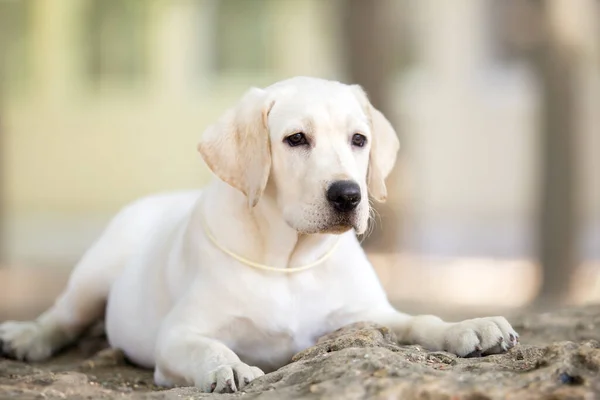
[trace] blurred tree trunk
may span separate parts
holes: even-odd
[[[0,267],[1,269],[4,265],[6,255],[5,252],[5,225],[4,214],[5,210],[4,203],[4,179],[4,159],[5,161],[4,152],[3,122],[2,115],[2,92],[0,89]]]
[[[355,0],[346,0],[341,4],[342,18],[342,36],[344,40],[344,46],[350,81],[354,83],[360,84],[367,93],[372,104],[385,115],[390,116],[393,109],[388,103],[388,89],[392,79],[398,71],[398,53],[400,49],[398,42],[398,5],[395,0],[379,0],[375,1]],[[389,198],[386,204],[375,204],[376,213],[380,216],[375,218],[375,228],[371,234],[365,238],[364,244],[369,250],[382,251],[392,251],[396,249],[399,230],[398,218],[393,208],[394,198]],[[388,191],[393,184],[394,176],[393,171],[388,180]]]
[[[576,163],[574,159],[576,132],[574,124],[574,56],[553,34],[548,42],[534,58],[544,83],[545,90],[542,126],[543,132],[541,145],[542,155],[541,171],[542,171],[539,202],[538,249],[540,262],[543,267],[543,278],[538,300],[543,305],[565,301],[570,288],[571,278],[577,264],[576,231],[576,192]]]
[[[540,289],[536,303],[543,308],[563,302],[568,296],[572,277],[578,260],[576,243],[577,229],[577,176],[575,155],[577,139],[575,107],[575,83],[577,60],[575,52],[560,35],[559,26],[551,17],[550,2],[539,0],[511,0],[502,4],[508,11],[504,36],[508,41],[509,50],[528,59],[542,85],[542,95],[539,143],[540,177],[538,193],[537,252],[543,275]]]

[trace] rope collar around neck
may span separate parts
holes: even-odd
[[[257,269],[265,271],[284,273],[294,273],[308,270],[319,265],[329,258],[334,253],[338,246],[340,241],[340,237],[338,237],[332,247],[318,259],[308,264],[297,267],[283,268],[274,267],[254,262],[243,257],[235,253],[219,243],[219,242],[212,233],[207,224],[202,212],[201,214],[201,220],[204,232],[209,239],[213,244],[217,248],[234,259],[244,264]]]

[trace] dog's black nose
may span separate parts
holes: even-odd
[[[349,212],[355,209],[361,201],[361,192],[359,186],[355,181],[344,180],[342,181],[337,181],[330,185],[327,191],[327,199],[333,206],[337,210],[341,212]]]

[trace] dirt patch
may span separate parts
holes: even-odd
[[[253,382],[244,393],[222,395],[202,394],[193,388],[161,389],[153,385],[151,371],[140,369],[128,364],[120,352],[106,348],[106,342],[98,329],[92,332],[75,347],[46,363],[28,364],[0,358],[0,398],[42,399],[187,399],[221,398],[308,399],[465,399],[473,400],[496,399],[600,399],[600,305],[566,309],[551,313],[524,315],[512,318],[513,325],[521,335],[521,344],[505,354],[475,359],[461,359],[447,353],[426,351],[418,346],[396,346],[393,334],[386,328],[367,323],[354,324],[325,336],[314,346],[296,355],[290,364]]]

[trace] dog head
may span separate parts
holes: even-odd
[[[254,207],[262,196],[273,196],[287,223],[300,233],[341,233],[353,228],[360,234],[367,229],[370,209],[369,196],[378,201],[385,201],[387,194],[384,180],[391,171],[395,162],[399,144],[396,133],[386,118],[370,104],[364,91],[358,86],[312,78],[299,77],[279,82],[264,89],[252,88],[242,98],[236,106],[228,110],[217,122],[205,131],[198,148],[207,165],[218,177],[246,195],[250,207]]]

